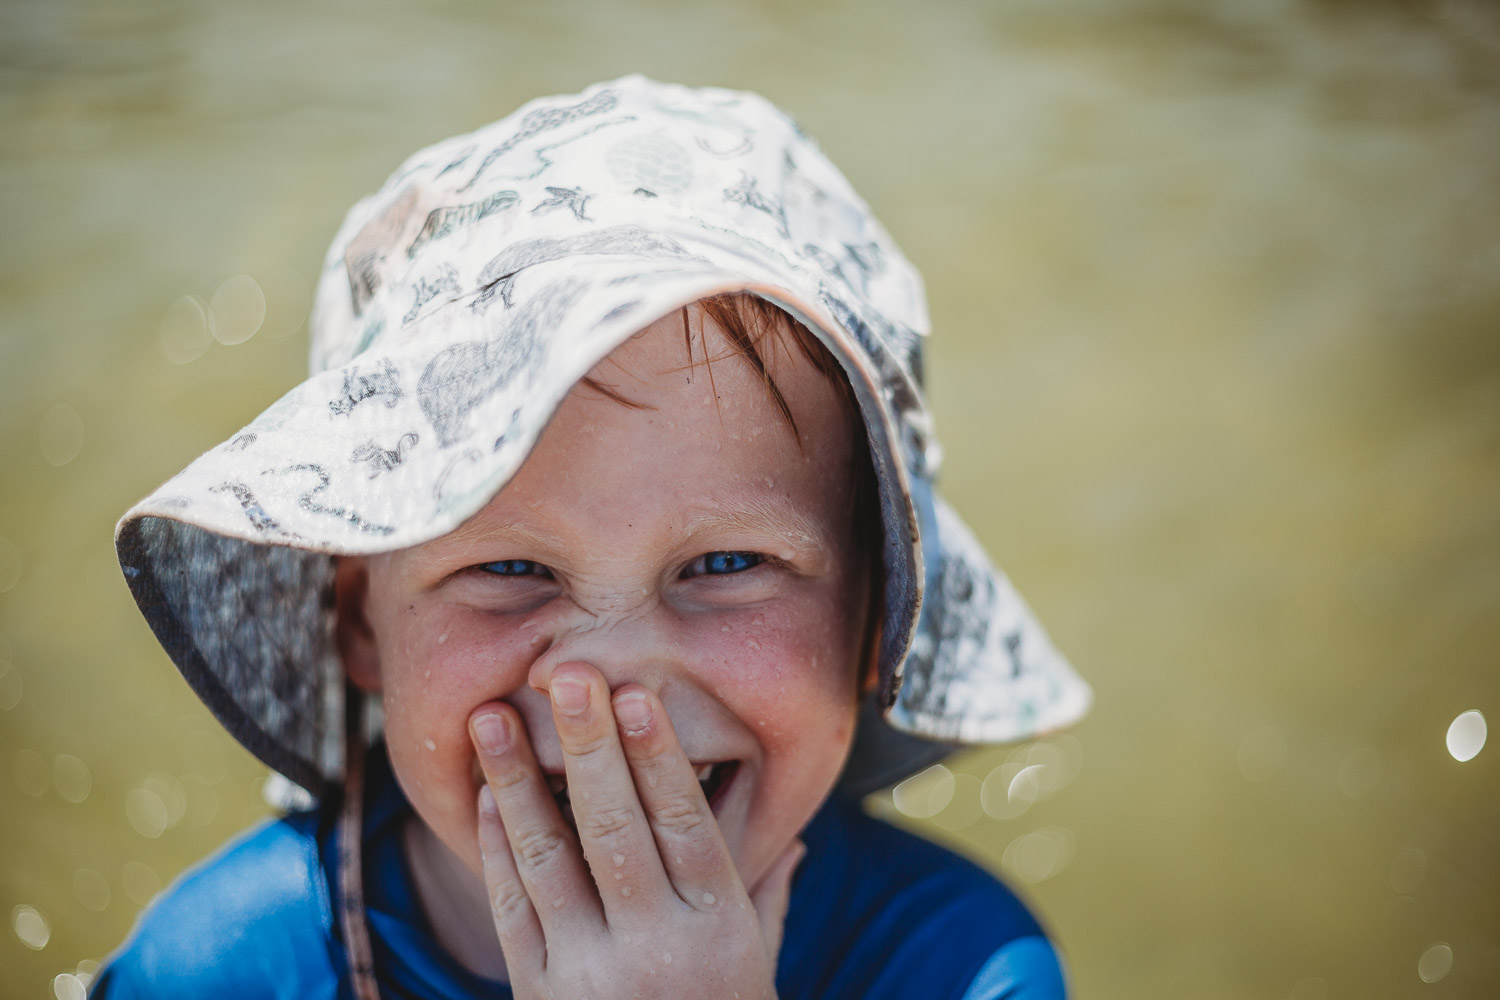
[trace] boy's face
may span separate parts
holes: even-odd
[[[764,342],[761,351],[802,435],[802,447],[747,360],[732,354],[711,321],[703,320],[713,369],[689,362],[680,312],[657,322],[623,345],[590,374],[635,407],[581,385],[564,401],[519,472],[485,508],[448,536],[411,548],[341,566],[341,639],[347,666],[357,683],[383,692],[388,749],[399,781],[418,814],[446,845],[478,873],[476,792],[481,781],[467,726],[474,708],[497,699],[513,704],[524,720],[542,769],[560,778],[564,765],[547,692],[555,666],[580,660],[596,667],[612,689],[633,681],[659,694],[690,762],[712,768],[705,790],[745,886],[754,885],[827,796],[847,755],[854,725],[869,590],[852,518],[856,445],[840,394],[795,347]],[[343,595],[363,591],[351,613]]]

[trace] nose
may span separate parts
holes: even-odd
[[[552,623],[551,640],[529,669],[527,682],[532,689],[545,693],[550,689],[552,675],[559,664],[575,661],[587,662],[602,673],[612,691],[627,683],[639,684],[659,693],[682,668],[684,642],[675,615],[663,604],[622,615],[599,614],[575,608]]]
[[[672,717],[674,703],[685,707],[696,700],[689,692],[695,688],[684,655],[685,646],[667,611],[659,606],[648,613],[607,621],[570,616],[570,621],[558,623],[552,640],[529,668],[526,686],[506,698],[522,714],[538,760],[544,770],[557,773],[562,767],[561,751],[553,722],[550,687],[555,670],[564,663],[585,662],[602,674],[611,692],[627,684],[638,684],[656,693]]]

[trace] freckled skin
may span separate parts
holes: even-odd
[[[711,321],[704,323],[713,379],[696,344],[691,375],[678,313],[639,332],[590,373],[641,408],[628,407],[579,385],[562,404],[520,471],[490,503],[457,531],[427,544],[367,559],[339,561],[340,645],[352,679],[382,694],[393,770],[426,829],[409,831],[405,842],[424,904],[442,932],[467,920],[488,928],[489,908],[476,832],[478,772],[467,724],[476,706],[502,699],[519,711],[543,771],[559,773],[563,762],[546,691],[556,666],[583,661],[601,672],[610,689],[637,683],[658,695],[692,764],[738,760],[741,766],[713,810],[743,885],[756,886],[827,796],[847,755],[854,726],[868,586],[850,515],[855,446],[838,391],[794,348],[764,350],[769,367],[802,432],[801,448],[749,363],[732,355]],[[715,575],[696,571],[702,556],[718,552],[761,554],[766,560],[748,570]],[[498,949],[486,958],[457,928],[444,938],[464,963],[495,975]],[[500,577],[479,567],[520,559],[547,571]]]

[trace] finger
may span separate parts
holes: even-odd
[[[668,715],[658,698],[648,690],[631,684],[614,693],[613,704],[622,744],[666,874],[679,897],[694,909],[714,910],[741,888],[732,858],[691,763],[678,740]]]
[[[789,905],[790,890],[793,874],[806,853],[806,845],[799,840],[795,840],[780,855],[750,893],[750,897],[760,923],[763,938],[774,967],[778,955]]]
[[[613,923],[631,914],[658,913],[662,897],[671,892],[622,749],[605,680],[597,670],[585,663],[559,664],[549,681],[554,720],[563,754],[569,798],[582,850],[592,869],[607,920]]]
[[[534,905],[542,930],[549,940],[560,934],[577,934],[597,931],[602,921],[596,895],[572,833],[563,818],[536,761],[521,719],[512,706],[498,702],[481,706],[470,718],[470,727],[482,771],[493,796],[520,879]]]
[[[525,972],[540,972],[545,965],[546,953],[545,938],[535,909],[523,883],[503,827],[499,811],[490,787],[486,784],[480,788],[478,804],[478,839],[483,865],[483,871],[494,924],[512,981]]]

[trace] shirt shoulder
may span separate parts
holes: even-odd
[[[128,939],[108,962],[90,995],[105,1000],[214,996],[234,1000],[252,997],[333,998],[338,991],[332,910],[319,853],[317,813],[302,813],[264,824],[245,835],[181,877],[142,914]]]
[[[852,802],[830,801],[803,834],[809,852],[793,883],[779,979],[783,997],[893,998],[916,996],[962,1000],[995,997],[1061,997],[1056,954],[1037,920],[1008,887],[984,869],[953,852],[866,815]],[[988,968],[992,981],[1006,981],[1011,992],[986,991],[979,975]],[[1059,988],[1041,989],[1049,977]]]

